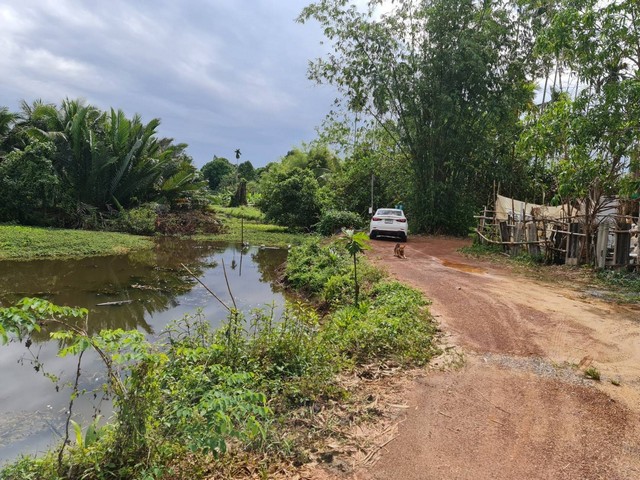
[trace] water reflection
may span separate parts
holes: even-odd
[[[77,260],[44,260],[25,262],[0,262],[0,305],[7,306],[25,296],[39,296],[61,305],[86,307],[89,311],[88,330],[92,333],[105,329],[139,329],[154,338],[169,322],[201,309],[206,318],[216,327],[225,317],[226,311],[205,288],[187,273],[180,264],[185,265],[210,289],[225,302],[232,304],[223,271],[225,265],[229,285],[239,309],[246,312],[275,302],[278,312],[285,301],[276,282],[276,271],[286,258],[286,251],[251,248],[177,239],[159,239],[153,249],[124,256],[96,257]],[[17,362],[25,353],[25,347],[15,343],[0,348],[0,460],[11,458],[22,452],[42,451],[56,436],[56,430],[60,430],[68,398],[69,391],[56,395],[52,382],[32,371],[27,362],[22,366]],[[63,359],[56,357],[57,346],[49,340],[49,332],[42,332],[33,338],[34,346],[49,372],[60,375],[63,380],[70,379],[76,367],[73,358]],[[102,382],[99,363],[96,358],[87,358],[83,366],[83,387],[90,389]],[[78,410],[89,416],[93,410],[93,404],[79,404]]]

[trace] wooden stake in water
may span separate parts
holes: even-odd
[[[241,246],[244,246],[244,233],[243,218],[241,218]]]

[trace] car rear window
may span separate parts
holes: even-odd
[[[401,210],[389,209],[381,209],[376,212],[376,215],[386,215],[403,216],[403,212]]]

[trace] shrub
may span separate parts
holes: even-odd
[[[222,233],[226,230],[224,226],[214,215],[196,211],[184,211],[182,212],[175,212],[158,215],[156,223],[156,230],[160,233],[170,235],[192,235],[199,232],[206,233]]]
[[[354,296],[354,283],[351,275],[342,274],[344,275],[332,275],[325,284],[323,289],[322,296],[323,301],[330,305],[346,305]]]
[[[363,227],[364,223],[360,216],[353,212],[348,211],[328,210],[322,214],[319,222],[316,227],[318,233],[326,236],[334,234],[338,232],[343,228],[358,229]]]
[[[126,210],[121,212],[117,221],[117,229],[129,233],[140,235],[150,235],[155,234],[157,217],[155,205],[144,205],[130,210]]]
[[[264,175],[260,185],[260,199],[257,205],[264,213],[267,221],[291,228],[308,230],[318,222],[320,212],[319,185],[311,171],[295,168],[290,171],[273,170]]]
[[[339,353],[353,359],[356,363],[361,364],[377,360],[392,359],[403,364],[425,364],[437,350],[432,344],[436,329],[424,307],[425,301],[419,292],[395,281],[384,281],[374,286],[369,293],[369,300],[356,307],[346,307],[336,311],[322,333],[324,340],[335,344]]]

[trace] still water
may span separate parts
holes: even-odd
[[[286,259],[286,250],[261,249],[174,239],[158,239],[154,249],[125,255],[74,260],[43,260],[26,262],[0,261],[0,306],[7,306],[25,296],[39,296],[57,304],[84,307],[89,310],[87,327],[90,332],[98,332],[103,329],[137,329],[144,332],[152,339],[171,322],[200,309],[215,328],[224,320],[226,311],[203,286],[190,276],[180,264],[185,265],[226,304],[232,304],[223,271],[223,262],[226,269],[229,285],[239,309],[247,313],[256,308],[275,308],[277,316],[284,304],[284,297],[276,282],[277,270]],[[34,337],[30,351],[16,342],[0,347],[0,464],[21,454],[41,452],[61,438],[71,388],[64,388],[57,394],[54,383],[35,370],[31,361],[32,351],[43,364],[46,372],[59,376],[62,383],[73,380],[76,366],[75,358],[57,358],[58,343],[48,340],[48,333],[42,332]],[[108,417],[110,404],[87,394],[73,406],[78,420],[85,426],[97,408]],[[91,391],[104,381],[104,374],[97,359],[86,355],[82,365],[81,387]]]

